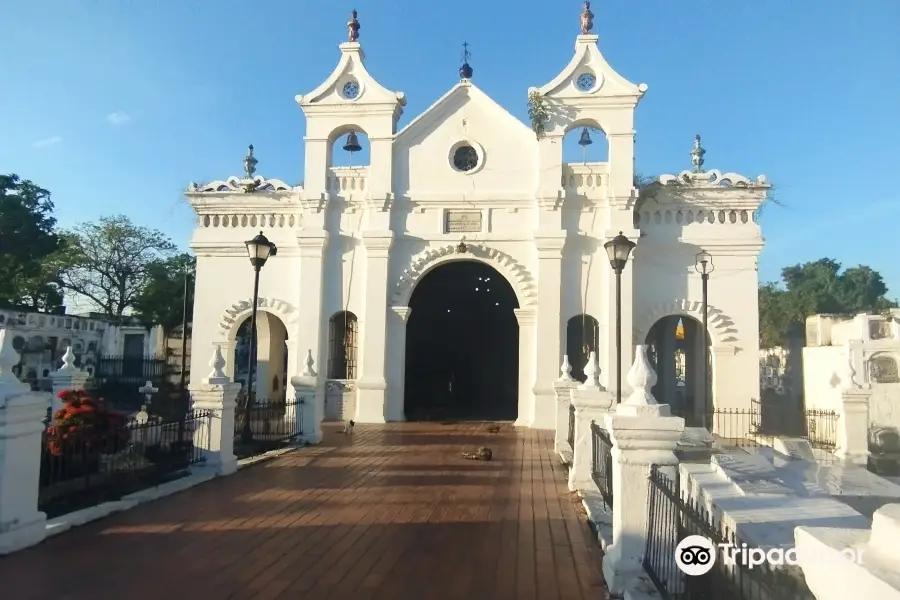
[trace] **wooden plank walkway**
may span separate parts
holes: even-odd
[[[464,599],[571,600],[604,598],[599,549],[592,542],[580,503],[565,489],[565,470],[553,453],[551,433],[504,426],[494,435],[482,424],[409,424],[358,427],[351,437],[328,428],[323,445],[302,449],[187,491],[67,532],[31,549],[0,559],[0,596],[5,600],[122,600],[201,598],[212,600],[287,599],[422,600]],[[459,453],[483,445],[493,449],[493,462],[464,461]]]

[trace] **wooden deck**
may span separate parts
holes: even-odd
[[[7,600],[277,599],[553,600],[604,599],[599,550],[592,541],[579,501],[565,489],[565,471],[554,454],[551,433],[504,427],[496,435],[487,431],[485,424],[434,424],[359,425],[351,437],[329,429],[322,445],[301,449],[173,496],[67,532],[29,550],[0,559],[0,597]],[[464,461],[459,454],[483,445],[493,449],[493,462]]]

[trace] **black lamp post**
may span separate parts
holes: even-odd
[[[184,272],[183,303],[182,328],[181,359],[180,370],[180,386],[179,384],[181,404],[178,409],[181,414],[178,429],[178,438],[179,442],[184,442],[184,434],[186,426],[185,422],[189,408],[188,394],[186,388],[186,352],[187,338],[188,306],[188,289],[189,269],[185,265]]]
[[[623,235],[621,230],[618,235],[604,244],[612,268],[615,273],[616,281],[616,388],[617,404],[621,402],[621,354],[622,350],[621,331],[621,274],[626,266],[630,254],[636,244]]]
[[[714,267],[711,255],[704,250],[696,255],[695,266],[696,271],[701,274],[702,284],[702,317],[703,321],[702,325],[703,347],[703,386],[704,401],[702,417],[702,425],[705,429],[708,424],[707,420],[710,412],[709,399],[710,394],[709,383],[709,350],[708,327],[708,286],[709,274],[714,271]]]
[[[256,351],[257,341],[257,330],[256,325],[257,315],[258,292],[260,272],[269,257],[277,255],[277,247],[261,233],[250,240],[245,242],[250,260],[255,272],[251,314],[251,323],[250,327],[251,333],[247,385],[247,399],[241,436],[242,443],[248,443],[252,442],[251,417],[251,411],[254,400],[253,385],[253,379],[256,366],[257,355]]]

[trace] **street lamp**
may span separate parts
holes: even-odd
[[[254,397],[252,388],[257,356],[256,348],[257,344],[257,330],[256,326],[259,280],[261,269],[269,257],[277,255],[277,247],[264,236],[261,230],[258,235],[245,243],[250,261],[254,269],[254,287],[253,291],[250,328],[251,333],[247,385],[247,398],[241,437],[242,442],[247,443],[252,442],[251,413]]]
[[[623,235],[621,230],[618,235],[603,245],[608,255],[611,267],[615,273],[616,279],[616,386],[617,404],[621,402],[621,349],[622,345],[621,336],[621,275],[627,264],[629,256],[636,244]]]
[[[705,429],[708,425],[707,421],[710,410],[709,403],[709,351],[708,328],[708,282],[710,273],[714,271],[714,267],[711,255],[704,250],[696,255],[695,264],[695,270],[701,275],[702,283],[702,317],[703,321],[702,325],[703,345],[703,387],[704,401],[702,419],[702,425]]]
[[[189,269],[185,264],[184,271],[182,330],[180,375],[180,397],[181,401],[178,409],[181,415],[178,428],[178,439],[181,443],[184,439],[184,433],[186,426],[185,420],[186,420],[189,407],[189,402],[186,387],[186,358],[188,310],[188,291]]]

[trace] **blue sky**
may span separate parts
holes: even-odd
[[[0,53],[5,69],[0,95],[0,172],[15,172],[51,190],[62,226],[123,211],[142,224],[160,229],[186,248],[194,219],[181,194],[189,182],[238,175],[247,143],[256,145],[260,174],[298,184],[302,177],[304,119],[293,98],[316,87],[335,67],[350,9],[358,8],[369,71],[389,88],[404,91],[409,101],[401,127],[457,82],[461,42],[470,42],[476,84],[526,123],[526,90],[551,80],[571,59],[581,6],[579,1],[468,2],[291,0],[33,0],[26,2],[0,2]],[[648,175],[687,169],[693,134],[701,133],[707,150],[707,167],[769,177],[783,206],[768,206],[761,221],[767,244],[759,265],[762,280],[778,278],[781,267],[829,255],[847,265],[868,264],[884,275],[895,297],[900,295],[897,218],[900,194],[893,178],[900,153],[900,3],[895,0],[679,0],[600,0],[593,5],[601,50],[614,68],[631,80],[650,85],[636,116],[638,170]]]

